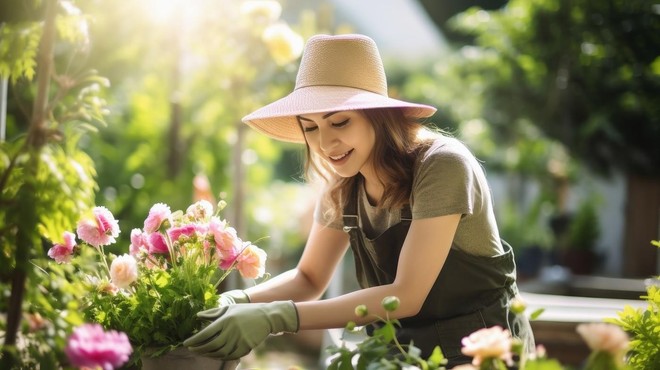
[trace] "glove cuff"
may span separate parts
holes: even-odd
[[[271,333],[275,334],[284,332],[291,333],[297,333],[299,329],[299,317],[297,308],[293,301],[276,301],[269,304],[269,316],[271,319]]]
[[[232,297],[237,304],[246,303],[251,303],[250,297],[247,294],[244,290],[236,289],[237,290],[232,290],[225,293]]]

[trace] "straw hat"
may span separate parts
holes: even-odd
[[[298,72],[294,91],[288,95],[251,113],[242,119],[248,125],[272,138],[288,142],[305,143],[305,139],[295,116],[305,114],[373,108],[403,108],[406,115],[415,118],[424,118],[433,115],[437,108],[431,106],[402,101],[388,97],[386,77],[381,59],[375,42],[367,36],[354,34],[336,36],[318,35],[311,37],[306,44]]]

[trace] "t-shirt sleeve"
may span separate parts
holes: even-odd
[[[315,206],[314,213],[314,220],[320,224],[330,228],[342,230],[343,226],[342,214],[337,215],[331,208],[329,203],[325,201],[323,196],[320,196],[317,201]]]
[[[474,197],[472,193],[474,178],[474,173],[471,167],[470,160],[465,154],[450,146],[443,145],[439,147],[431,147],[422,157],[415,172],[413,183],[411,199],[412,203],[412,215],[413,219],[429,218],[452,214],[471,215],[474,208]]]

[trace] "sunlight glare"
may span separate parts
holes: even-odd
[[[141,4],[145,11],[147,16],[157,23],[166,23],[170,22],[175,14],[180,13],[184,10],[188,10],[192,7],[199,5],[199,1],[171,0],[141,0]]]

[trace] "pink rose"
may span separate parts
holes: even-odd
[[[150,234],[155,232],[160,229],[161,225],[171,217],[171,212],[170,207],[163,203],[156,203],[150,208],[149,214],[147,218],[144,222],[144,232]]]
[[[261,277],[265,272],[265,265],[267,256],[265,251],[258,247],[247,242],[244,249],[237,258],[237,263],[236,267],[240,273],[242,277],[253,279]]]
[[[48,256],[54,259],[58,263],[62,263],[69,262],[71,259],[73,254],[74,248],[76,245],[75,238],[75,234],[65,231],[63,234],[63,242],[60,244],[55,244],[50,248],[48,252]]]
[[[71,364],[77,367],[101,368],[105,370],[112,370],[120,367],[127,362],[132,351],[131,345],[125,333],[112,330],[105,333],[101,326],[97,324],[83,324],[73,330],[67,341],[65,352]]]
[[[585,341],[590,349],[594,351],[602,351],[617,355],[627,350],[629,342],[628,335],[617,325],[605,323],[589,323],[578,325],[576,330]]]
[[[156,232],[148,235],[149,249],[149,254],[169,254],[169,249],[166,241],[164,235],[158,232]]]
[[[133,256],[126,254],[119,256],[112,261],[110,268],[110,275],[112,283],[120,288],[126,288],[130,286],[130,284],[137,280],[138,272],[137,262]]]
[[[512,338],[509,331],[498,326],[494,326],[490,328],[484,328],[477,331],[462,339],[463,348],[461,350],[464,355],[473,357],[472,365],[479,366],[485,359],[501,359],[507,362],[511,367],[512,363],[512,355],[511,350],[512,342]]]
[[[115,242],[115,239],[120,233],[118,222],[107,208],[98,206],[93,208],[93,219],[84,219],[79,222],[77,228],[78,237],[85,242],[95,247],[98,247],[111,244]]]

